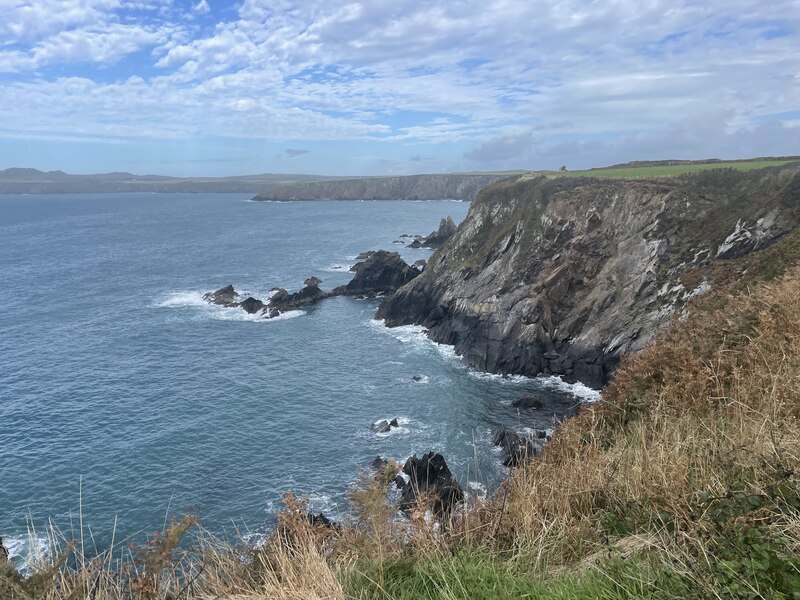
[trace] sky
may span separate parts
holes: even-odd
[[[117,171],[188,176],[214,176],[272,172],[344,175],[378,175],[512,169],[585,168],[633,160],[723,158],[800,154],[800,0],[453,0],[449,1],[379,0],[365,2],[260,0],[225,2],[218,0],[0,0],[0,169],[17,166],[82,173]]]

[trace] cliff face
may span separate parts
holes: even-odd
[[[424,200],[447,199],[472,200],[480,189],[508,175],[498,175],[442,174],[444,175],[421,175],[390,177],[360,178],[323,182],[300,183],[262,192],[253,200]]]
[[[648,181],[603,181],[592,179],[547,179],[541,176],[523,176],[491,185],[479,194],[456,234],[432,256],[423,274],[388,298],[377,313],[388,325],[423,324],[435,341],[452,344],[471,366],[487,371],[528,375],[557,374],[598,387],[606,382],[623,353],[639,350],[694,296],[707,292],[711,285],[703,274],[710,264],[732,259],[765,247],[797,226],[800,221],[800,164],[743,173],[725,169],[672,179]]]

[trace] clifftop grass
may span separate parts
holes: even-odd
[[[75,598],[158,600],[196,599],[493,598],[651,598],[800,599],[800,339],[800,267],[797,263],[798,235],[790,235],[771,248],[738,263],[728,288],[721,287],[690,304],[688,314],[641,353],[626,358],[600,401],[564,423],[540,457],[515,470],[488,501],[474,501],[447,523],[432,526],[421,511],[406,522],[394,521],[384,493],[386,478],[366,479],[353,495],[355,523],[341,529],[310,526],[303,502],[290,496],[275,535],[260,549],[231,546],[198,533],[189,547],[178,542],[194,524],[191,519],[177,522],[145,546],[120,553],[83,557],[67,544],[54,554],[62,559],[40,568],[26,581],[8,571],[0,579],[0,598],[60,600]]]

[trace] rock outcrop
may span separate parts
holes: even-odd
[[[501,448],[503,453],[503,465],[509,467],[519,466],[529,459],[534,457],[537,452],[537,448],[532,439],[527,436],[522,436],[504,426],[494,432],[492,444]]]
[[[501,174],[478,175],[457,173],[383,177],[359,178],[293,184],[282,188],[268,190],[256,196],[253,200],[281,200],[285,201],[308,200],[438,200],[443,199],[472,200],[482,187],[508,176]]]
[[[390,420],[386,419],[378,421],[372,424],[372,430],[377,433],[386,433],[390,431],[394,428],[399,427],[399,423],[396,417]]]
[[[334,288],[330,295],[338,295],[368,297],[372,297],[382,294],[392,293],[418,276],[421,272],[417,268],[409,265],[402,259],[398,253],[381,250],[374,252],[365,260],[354,265],[351,270],[355,272],[355,276],[348,284]]]
[[[689,299],[711,288],[706,276],[710,263],[764,248],[800,223],[800,164],[744,172],[719,170],[660,180],[611,180],[525,176],[496,183],[481,191],[455,234],[432,255],[423,273],[385,300],[376,315],[389,325],[420,324],[428,328],[431,339],[451,345],[472,366],[482,371],[528,375],[557,374],[598,388],[608,381],[623,354],[641,349],[674,315],[680,315]]]
[[[321,289],[322,280],[316,277],[310,277],[304,281],[304,287],[297,292],[291,293],[283,288],[272,288],[271,295],[266,303],[251,296],[242,301],[238,301],[239,294],[232,285],[204,294],[203,299],[210,303],[230,308],[238,307],[250,314],[260,314],[269,318],[273,318],[285,312],[311,306],[326,298],[338,296],[374,297],[384,294],[392,293],[419,275],[421,271],[417,267],[408,265],[398,253],[380,250],[361,253],[366,259],[356,264],[352,269],[356,273],[348,284],[336,287],[330,293]]]
[[[440,224],[437,230],[432,232],[427,236],[414,236],[413,241],[407,246],[413,249],[428,248],[433,249],[437,248],[443,244],[456,232],[457,228],[451,216],[441,219]]]
[[[294,310],[310,306],[327,297],[329,295],[318,287],[322,282],[319,278],[313,277],[305,280],[305,285],[299,292],[291,293],[282,288],[275,289],[266,306],[271,316],[275,316],[275,311],[279,314],[287,311]]]
[[[424,240],[423,245],[429,248],[437,248],[443,244],[456,232],[457,228],[451,216],[442,219],[437,230],[428,235]]]
[[[418,458],[415,454],[407,460],[402,469],[405,478],[398,477],[398,484],[402,483],[399,509],[407,513],[415,509],[422,499],[432,499],[432,508],[435,514],[440,517],[448,515],[464,497],[461,487],[450,471],[442,454],[430,452]]]
[[[236,298],[238,294],[232,284],[212,292],[208,292],[203,295],[203,299],[212,304],[223,306],[234,306],[236,303]]]

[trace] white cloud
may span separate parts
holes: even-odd
[[[208,14],[211,10],[211,8],[207,1],[208,0],[200,0],[193,8],[193,12],[200,14]]]
[[[678,139],[655,134],[719,114],[724,123],[693,143],[706,147],[754,138],[764,116],[800,111],[800,7],[797,0],[775,0],[767,6],[758,1],[619,0],[604,3],[497,0],[430,4],[414,0],[332,1],[244,0],[235,11],[219,12],[217,24],[208,31],[188,17],[219,9],[205,0],[190,5],[188,16],[169,3],[123,3],[116,0],[39,0],[25,3],[0,0],[0,37],[10,41],[0,48],[0,71],[21,73],[4,84],[0,112],[40,131],[188,138],[202,134],[312,140],[378,140],[382,143],[472,144],[467,154],[472,161],[544,160],[535,149],[573,146],[574,152],[610,152],[609,139],[644,149],[642,140],[654,134],[666,153],[679,149]],[[33,81],[23,73],[53,65],[93,64],[107,68],[125,56],[147,50],[150,62],[141,66],[141,77],[109,83],[108,71],[79,84],[73,78],[42,73]]]

